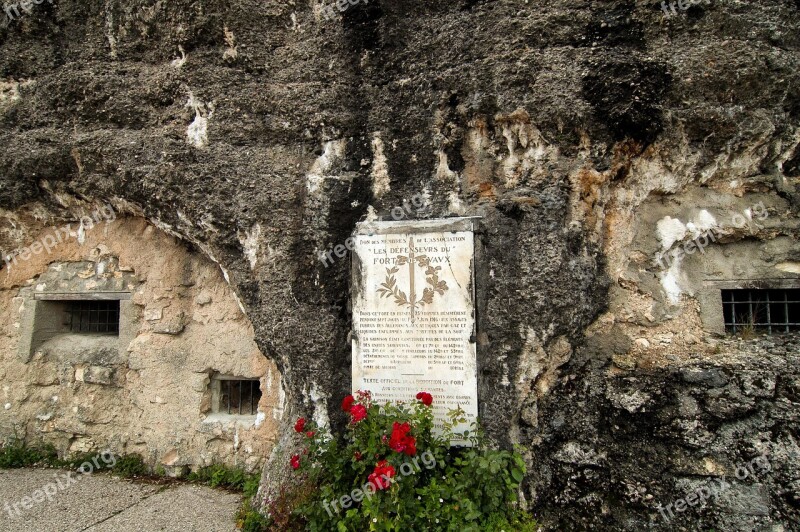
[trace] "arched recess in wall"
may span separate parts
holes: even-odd
[[[31,442],[52,442],[60,451],[75,452],[108,448],[117,453],[139,453],[153,467],[160,465],[175,474],[213,462],[255,470],[262,466],[274,445],[284,400],[280,374],[275,364],[261,353],[254,340],[254,330],[217,264],[141,218],[113,216],[93,223],[79,222],[54,228],[26,227],[25,247],[2,265],[0,278],[0,438],[24,438]]]

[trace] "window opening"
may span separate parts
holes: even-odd
[[[787,333],[800,330],[800,289],[730,289],[722,291],[723,311],[726,331],[734,334],[749,331],[759,331],[771,334]]]
[[[66,312],[69,331],[75,333],[94,333],[119,335],[120,307],[119,301],[87,300],[69,302]]]

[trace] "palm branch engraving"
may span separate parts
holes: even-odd
[[[413,237],[409,237],[409,256],[398,255],[395,266],[386,269],[386,278],[377,291],[381,298],[389,298],[394,297],[394,303],[401,307],[409,306],[412,324],[415,320],[415,311],[421,306],[432,304],[436,294],[443,295],[449,288],[446,281],[438,279],[442,266],[430,266],[430,258],[426,255],[417,255],[415,251]],[[426,282],[430,286],[423,289],[421,298],[417,300],[415,285],[415,266],[425,268]],[[409,265],[409,295],[399,288],[395,275],[400,271],[399,267]]]

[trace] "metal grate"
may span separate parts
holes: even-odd
[[[800,330],[800,289],[732,289],[722,291],[723,309],[726,331],[734,334],[749,331],[763,331],[769,334],[780,333],[786,333]]]
[[[260,382],[257,380],[220,380],[221,391],[220,404],[220,411],[235,415],[256,415],[259,402],[261,398]]]
[[[70,332],[79,333],[95,333],[119,335],[120,307],[119,301],[92,301],[94,300],[70,301],[67,307],[68,324]]]

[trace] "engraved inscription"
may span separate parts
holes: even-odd
[[[353,270],[360,278],[354,279],[353,324],[353,389],[369,389],[377,402],[413,400],[418,391],[427,391],[435,396],[434,413],[439,427],[448,410],[460,407],[465,411],[470,422],[477,417],[476,351],[474,341],[474,311],[472,291],[473,235],[471,231],[447,232],[414,232],[410,227],[407,232],[356,236],[355,259],[359,265]],[[455,428],[460,431],[470,428],[466,425]],[[376,223],[369,229],[375,232]]]

